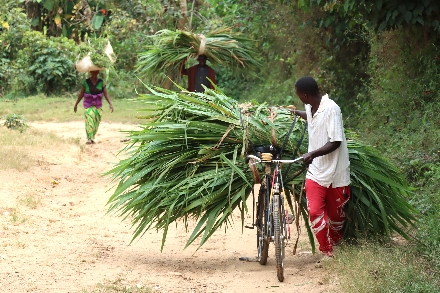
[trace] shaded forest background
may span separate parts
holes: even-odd
[[[0,95],[3,100],[15,101],[34,95],[73,97],[77,93],[83,75],[74,71],[76,45],[91,37],[105,37],[110,39],[118,59],[113,68],[106,73],[111,98],[132,98],[144,88],[134,73],[138,54],[151,42],[149,36],[161,29],[184,29],[202,33],[218,27],[229,26],[255,40],[256,51],[263,65],[258,72],[246,74],[215,67],[219,88],[237,100],[255,100],[272,104],[294,104],[301,108],[301,104],[294,94],[294,83],[300,76],[311,75],[317,79],[323,93],[327,92],[341,107],[347,128],[357,133],[360,139],[374,146],[402,170],[415,190],[413,196],[408,199],[421,213],[419,228],[412,232],[411,252],[423,260],[421,267],[427,277],[405,292],[423,292],[425,282],[439,284],[440,252],[440,192],[440,38],[440,4],[435,0],[360,0],[261,1],[239,0],[175,0],[96,1],[78,0],[0,0]],[[141,81],[148,82],[149,76],[140,76]],[[182,86],[186,80],[177,80]],[[414,264],[414,271],[421,268]]]

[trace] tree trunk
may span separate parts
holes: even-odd
[[[188,11],[187,0],[180,0],[180,5],[181,17],[178,19],[177,24],[177,29],[181,30],[185,30],[188,19]],[[169,71],[170,72],[166,75],[170,78],[165,80],[162,86],[163,88],[167,89],[171,89],[172,85],[172,80],[176,80],[179,76],[177,76],[181,73],[177,72],[173,72]]]
[[[25,3],[25,7],[27,18],[31,20],[36,19],[40,20],[39,21],[37,26],[32,26],[32,29],[42,32],[43,28],[41,18],[41,6],[39,3],[35,3],[30,1],[26,1]]]
[[[177,29],[178,29],[182,30],[186,28],[186,24],[188,20],[188,11],[187,0],[180,0],[180,5],[181,17],[178,21],[177,25]]]

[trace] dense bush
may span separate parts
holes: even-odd
[[[18,92],[25,92],[29,93],[28,87],[32,82],[32,78],[27,75],[22,60],[18,60],[20,50],[23,48],[22,41],[23,35],[25,32],[30,30],[30,23],[21,9],[12,7],[13,1],[8,1],[6,5],[0,7],[0,95],[2,92],[5,96],[12,95]]]
[[[38,85],[36,89],[43,90],[48,93],[67,91],[71,90],[77,83],[77,75],[74,69],[74,63],[76,59],[76,45],[73,40],[70,40],[64,37],[52,37],[48,38],[38,31],[26,32],[22,42],[33,45],[26,47],[23,51],[24,55],[28,57],[29,66],[28,72],[35,80]]]
[[[414,244],[419,257],[424,257],[438,271],[440,267],[440,204],[439,200],[440,180],[440,131],[438,127],[440,120],[438,113],[440,109],[440,61],[438,57],[440,53],[439,43],[434,34],[428,34],[424,28],[399,28],[391,32],[372,33],[368,39],[371,48],[368,60],[368,73],[370,77],[365,83],[367,91],[357,96],[355,100],[356,106],[352,108],[353,112],[347,121],[347,125],[361,133],[365,141],[374,146],[403,170],[407,178],[416,189],[410,199],[411,203],[422,213],[418,227],[413,233],[415,239]]]
[[[23,132],[27,127],[28,129],[28,125],[23,115],[11,114],[12,115],[8,115],[5,120],[4,125],[6,127],[9,129],[18,130],[21,132]]]

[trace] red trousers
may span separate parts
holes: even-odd
[[[305,188],[310,220],[312,229],[319,243],[319,250],[325,253],[331,253],[333,250],[333,244],[337,244],[343,237],[343,228],[346,216],[344,210],[344,206],[350,197],[350,186],[333,188],[331,185],[327,188],[320,185],[312,180],[308,179],[307,178]]]

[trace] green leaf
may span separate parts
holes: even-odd
[[[412,17],[412,13],[410,11],[406,11],[404,15],[405,20],[409,23]]]
[[[302,9],[304,12],[308,12],[309,8],[308,1],[306,0],[298,0],[298,8]]]
[[[253,186],[247,179],[244,173],[238,168],[236,164],[234,164],[223,154],[221,154],[220,157],[227,163],[229,167],[235,171],[244,181],[248,186],[252,188]]]
[[[343,6],[344,11],[347,13],[349,8],[350,2],[351,1],[346,0]]]
[[[383,4],[382,0],[377,0],[376,3],[377,10],[381,10],[382,8],[382,4]]]
[[[388,22],[392,14],[391,11],[388,11],[386,15],[386,20],[384,21]]]
[[[387,25],[387,21],[383,21],[378,28],[378,31],[381,31],[385,29]]]
[[[43,3],[43,7],[50,11],[52,11],[52,10],[54,7],[54,0],[44,0]]]
[[[64,37],[68,37],[67,32],[66,26],[67,25],[63,24],[62,29],[62,34]]]
[[[417,8],[413,11],[413,15],[416,16],[422,15],[423,9],[424,11],[424,6],[421,4],[419,4]]]
[[[101,28],[104,18],[100,11],[99,13],[95,14],[92,20],[92,28],[95,30],[99,30]]]
[[[32,18],[31,23],[32,26],[37,27],[39,25],[40,19],[38,18]]]
[[[332,17],[328,17],[325,19],[324,26],[327,27],[332,23],[333,19]]]
[[[75,26],[71,25],[68,29],[66,35],[66,37],[69,37],[72,33],[75,28]]]

